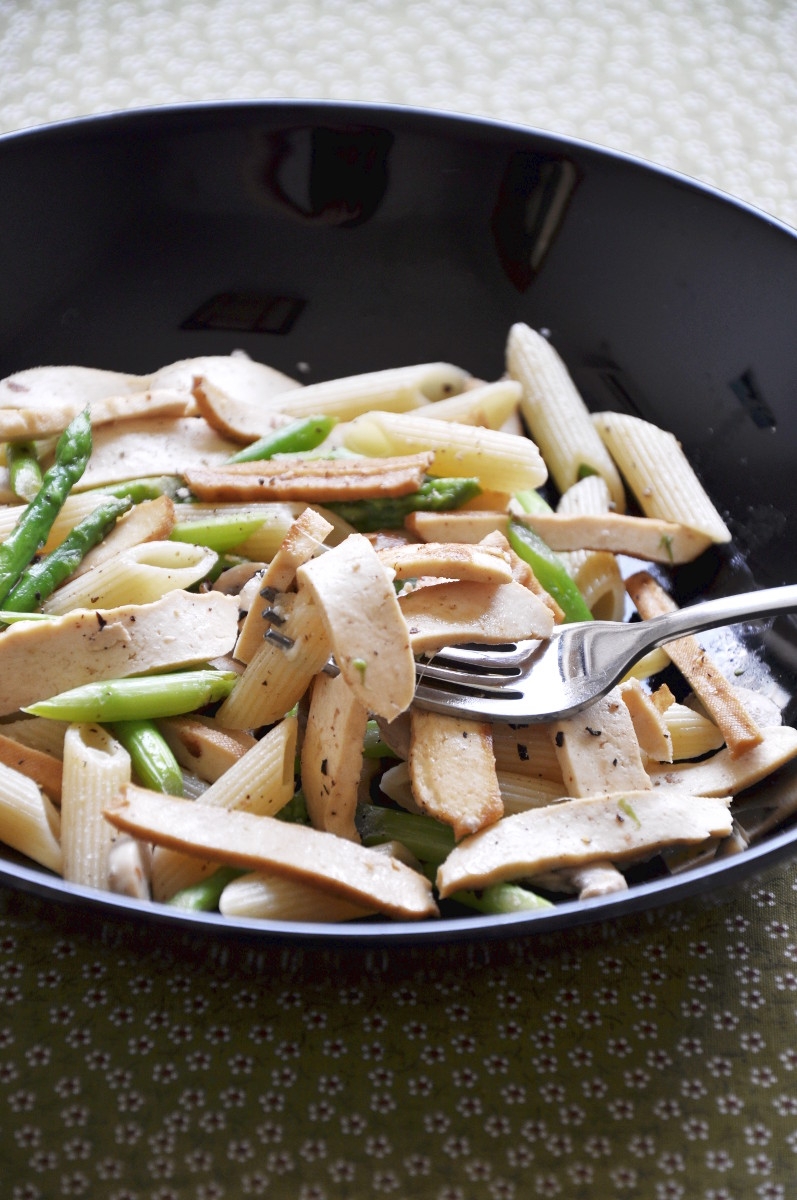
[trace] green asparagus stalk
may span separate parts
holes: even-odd
[[[374,846],[390,841],[400,841],[420,862],[435,865],[442,863],[455,846],[454,834],[450,827],[430,817],[383,807],[372,803],[358,806],[356,822],[363,846]]]
[[[181,477],[164,475],[149,477],[140,477],[115,483],[105,484],[88,490],[92,492],[101,492],[105,495],[121,498],[127,497],[135,504],[147,500],[156,499],[162,495],[166,495],[175,501],[180,499],[179,493],[185,486]]]
[[[555,599],[565,614],[565,622],[592,620],[592,615],[584,599],[562,561],[534,531],[520,521],[511,519],[508,524],[508,541],[519,557],[529,564],[542,587]]]
[[[324,441],[336,423],[335,417],[320,415],[296,420],[272,432],[232,455],[227,461],[233,463],[270,459],[277,454],[300,453],[314,449]]]
[[[552,903],[529,889],[513,883],[504,882],[490,885],[478,891],[462,890],[452,894],[449,899],[456,901],[464,906],[475,910],[485,915],[504,915],[516,912],[551,908]]]
[[[217,910],[221,895],[227,884],[244,874],[245,870],[229,867],[220,867],[207,878],[176,893],[167,902],[170,906],[197,912],[211,912]]]
[[[261,528],[264,522],[262,517],[248,519],[240,516],[216,516],[197,521],[180,522],[175,525],[170,534],[170,539],[206,547],[218,553],[226,553],[242,543]]]
[[[184,796],[182,771],[167,742],[151,719],[117,721],[111,724],[111,732],[130,754],[132,768],[143,786],[172,796]]]
[[[9,475],[10,486],[15,495],[28,502],[34,498],[40,489],[43,477],[34,442],[30,441],[9,442],[6,448],[6,459]]]
[[[111,680],[83,685],[30,705],[24,711],[58,720],[108,722],[158,718],[184,714],[226,698],[238,677],[234,671],[197,670]]]
[[[363,750],[364,758],[369,759],[377,759],[388,758],[395,759],[399,757],[383,740],[378,724],[375,720],[370,719],[367,723]]]
[[[31,563],[22,573],[4,602],[4,608],[9,611],[22,612],[31,612],[74,572],[90,549],[101,541],[114,525],[117,519],[131,507],[131,500],[109,498],[75,526],[60,545],[41,560]]]
[[[311,824],[304,793],[300,787],[295,793],[291,800],[275,813],[275,818],[291,823],[307,825]]]
[[[73,419],[57,442],[55,462],[44,475],[41,488],[25,509],[11,533],[0,545],[0,606],[4,602],[22,572],[45,542],[55,519],[73,486],[82,476],[91,452],[91,426],[87,409]]]
[[[449,511],[460,507],[469,500],[480,493],[480,485],[475,478],[429,478],[418,490],[403,497],[383,497],[346,502],[336,502],[325,506],[361,532],[366,533],[382,529],[402,527],[406,516],[415,511]]]

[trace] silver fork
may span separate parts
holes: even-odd
[[[797,610],[797,585],[789,585],[706,601],[644,621],[628,623],[601,621],[578,622],[557,626],[549,641],[522,641],[500,646],[473,645],[445,648],[428,659],[418,659],[415,701],[423,709],[484,720],[517,723],[535,723],[572,715],[608,693],[646,652],[686,635],[721,626]]]

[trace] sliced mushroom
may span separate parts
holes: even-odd
[[[709,798],[669,788],[666,795],[654,790],[611,794],[570,800],[508,817],[464,840],[454,849],[438,870],[437,885],[443,898],[462,888],[480,888],[506,880],[534,877],[552,869],[572,868],[608,860],[615,865],[647,858],[664,846],[701,843],[708,838],[726,836],[731,833],[730,798]]]
[[[411,713],[411,738],[408,765],[414,799],[422,811],[452,827],[457,840],[499,819],[504,812],[493,752],[490,725],[456,717],[413,709]]]
[[[668,656],[690,684],[706,710],[721,730],[732,756],[740,755],[761,742],[762,732],[733,687],[724,676],[695,636],[690,635],[669,643],[664,648]],[[626,581],[627,590],[643,619],[672,611],[678,606],[650,574],[643,571],[635,574]]]
[[[398,860],[329,833],[274,818],[238,811],[230,811],[162,795],[131,785],[124,788],[118,801],[106,811],[106,818],[117,828],[159,845],[189,854],[255,870],[268,870],[305,881],[320,889],[396,918],[419,919],[438,914],[429,880]]]
[[[437,576],[451,579],[466,580],[495,584],[509,582],[513,577],[509,556],[499,547],[469,545],[462,543],[411,543],[378,551],[380,561],[394,572],[396,578],[404,580],[427,576]]]
[[[134,478],[158,475],[184,475],[189,469],[196,470],[222,464],[237,448],[236,444],[220,436],[201,418],[188,417],[127,420],[121,425],[104,426],[94,432],[92,456],[78,486],[83,490]]]
[[[728,747],[720,750],[710,758],[696,763],[649,764],[648,772],[653,787],[678,786],[702,795],[713,796],[739,792],[757,782],[797,756],[797,728],[778,725],[762,729],[762,740],[743,754],[734,756]]]
[[[553,615],[546,605],[528,589],[514,582],[495,585],[467,582],[447,582],[423,588],[399,597],[399,605],[409,628],[413,653],[430,654],[448,645],[471,641],[497,644],[518,639],[543,638],[550,636],[554,622]]]
[[[326,626],[336,663],[355,695],[369,711],[390,720],[409,707],[415,691],[415,665],[406,624],[389,575],[369,541],[363,535],[353,534],[338,546],[305,564],[297,572],[299,591],[311,594]]]
[[[566,788],[572,796],[584,796],[627,790],[642,790],[651,786],[643,763],[629,709],[622,701],[617,689],[613,689],[609,694],[575,715],[552,722],[549,727]]]
[[[656,519],[612,512],[600,514],[532,513],[513,513],[514,517],[535,531],[553,551],[603,550],[669,565],[676,565],[694,561],[711,543],[711,538],[688,526]]]
[[[189,487],[201,500],[220,501],[296,500],[324,504],[383,496],[404,496],[417,490],[424,480],[432,455],[421,453],[400,457],[373,459],[330,459],[312,458],[243,462],[222,466],[190,467],[183,472]]]
[[[202,663],[232,650],[237,634],[237,605],[234,599],[217,593],[195,594],[178,590],[150,604],[92,611],[78,610],[44,621],[21,621],[0,633],[0,716],[33,703],[86,683]]]
[[[362,766],[362,751],[369,713],[341,675],[334,677],[319,672],[314,680],[301,755],[301,778],[309,816],[314,827],[353,841],[360,841],[354,821],[358,797],[358,789]]]

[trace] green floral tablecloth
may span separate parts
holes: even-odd
[[[633,1197],[661,1200],[787,1200],[797,1185],[797,871],[781,868],[711,909],[701,903],[537,939],[368,950],[229,942],[55,910],[30,897],[0,891],[0,1112],[3,1194],[16,1200],[79,1196],[124,1200],[211,1200],[252,1196],[326,1200],[384,1195],[400,1200]]]

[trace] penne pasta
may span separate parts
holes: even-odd
[[[625,508],[625,491],[618,471],[592,423],[589,412],[564,363],[550,342],[526,325],[518,323],[510,329],[506,349],[507,372],[522,385],[521,411],[531,435],[536,441],[560,492],[565,492],[586,472],[598,474],[606,481],[615,510],[622,513]]]
[[[63,858],[60,840],[60,814],[36,783],[26,775],[0,762],[0,840],[29,859],[58,874],[62,874]]]
[[[72,581],[63,585],[41,606],[42,611],[56,615],[64,615],[75,609],[111,608],[126,603],[145,605],[161,599],[170,592],[187,589],[207,576],[217,559],[215,552],[191,544],[167,541],[149,541],[128,548],[92,568]]]
[[[65,879],[88,887],[107,888],[109,881],[109,854],[117,835],[103,817],[103,812],[120,790],[131,778],[131,762],[127,751],[102,726],[82,723],[69,726],[65,737],[61,813],[61,842],[63,854],[63,874]]]
[[[599,413],[594,416],[595,428],[608,449],[645,515],[689,527],[704,535],[710,542],[723,543],[730,541],[730,532],[705,491],[676,438],[670,433],[642,419],[625,414]]]
[[[441,421],[426,415],[373,412],[354,420],[344,432],[344,443],[348,449],[360,454],[383,457],[431,451],[433,456],[428,470],[433,476],[476,477],[483,489],[507,492],[516,492],[538,487],[547,479],[547,469],[534,442],[511,434],[450,421]]]

